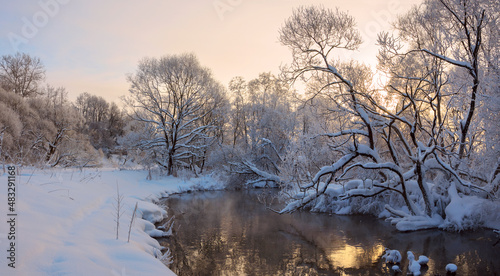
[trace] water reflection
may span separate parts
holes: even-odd
[[[418,255],[423,254],[431,259],[423,275],[445,274],[444,268],[447,263],[453,262],[459,266],[459,275],[494,275],[500,271],[500,266],[497,261],[500,256],[500,246],[493,246],[496,236],[488,231],[469,233],[448,233],[440,231],[422,231],[411,233],[398,233],[393,227],[382,221],[368,216],[331,216],[323,214],[297,213],[289,215],[276,215],[257,202],[257,192],[205,192],[171,197],[166,201],[171,213],[175,214],[178,228],[173,238],[161,240],[164,246],[170,247],[174,253],[175,263],[170,268],[179,275],[394,275],[392,271],[381,260],[385,247],[400,250],[403,254],[403,275],[407,274],[404,268],[407,264],[406,253],[409,249]]]

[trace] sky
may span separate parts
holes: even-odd
[[[120,103],[120,97],[127,94],[129,86],[125,76],[134,73],[140,60],[145,57],[157,57],[186,53],[194,53],[202,65],[211,69],[215,78],[226,86],[234,76],[243,76],[247,81],[256,78],[262,72],[279,73],[280,66],[291,62],[291,52],[278,42],[279,29],[295,8],[306,5],[317,5],[349,12],[358,21],[358,27],[365,41],[360,49],[344,58],[352,58],[375,66],[377,50],[376,41],[377,33],[390,30],[391,21],[422,0],[206,0],[192,0],[186,1],[170,0],[20,0],[0,0],[0,56],[24,52],[40,58],[46,69],[46,84],[65,87],[71,101],[84,92],[102,96],[108,100]]]

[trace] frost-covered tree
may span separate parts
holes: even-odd
[[[39,133],[40,137],[40,144],[39,149],[45,152],[43,158],[46,163],[52,162],[53,165],[57,165],[60,162],[52,160],[61,145],[71,132],[78,122],[75,118],[75,113],[67,99],[67,93],[63,87],[57,88],[51,86],[47,86],[42,96],[36,98],[30,99],[30,106],[35,109],[44,122],[45,126],[44,131]]]
[[[19,95],[23,97],[33,96],[39,93],[39,84],[45,79],[45,69],[40,59],[24,53],[17,53],[14,55],[5,55],[0,58],[0,86],[5,90]]]
[[[438,136],[440,146],[439,151],[442,156],[460,176],[482,185],[491,183],[490,174],[492,165],[496,164],[500,151],[491,141],[498,141],[499,131],[493,122],[498,115],[499,94],[498,96],[500,75],[498,60],[500,48],[497,42],[500,32],[498,26],[499,7],[490,1],[427,1],[413,9],[397,21],[395,25],[396,36],[383,35],[380,40],[382,47],[380,63],[391,75],[393,80],[420,80],[427,86],[421,91],[430,91],[433,103],[429,107],[434,110],[427,115],[435,115],[434,137]],[[415,71],[419,70],[418,75],[407,69],[401,69],[403,64]],[[432,116],[427,116],[428,120],[432,121]],[[394,65],[399,62],[399,66]]]
[[[45,75],[45,70],[39,58],[22,53],[18,53],[14,55],[5,55],[0,58],[0,102],[2,108],[2,118],[0,122],[0,155],[3,163],[10,162],[22,165],[26,164],[33,165],[54,165],[70,166],[95,165],[99,162],[95,151],[88,142],[88,133],[81,135],[76,132],[78,126],[82,124],[80,115],[68,99],[64,87],[56,88],[49,85],[40,87]],[[95,113],[98,118],[103,113]],[[112,121],[119,121],[115,117]],[[107,102],[105,108],[108,109]]]
[[[42,95],[29,100],[30,105],[39,115],[45,126],[43,131],[38,133],[40,142],[36,147],[41,153],[44,164],[51,166],[68,166],[95,165],[101,160],[98,160],[94,150],[88,147],[89,141],[88,136],[80,136],[78,133],[78,125],[82,123],[83,119],[74,106],[68,100],[66,90],[62,87],[57,88],[47,85]]]
[[[246,106],[246,95],[247,85],[245,80],[241,77],[234,77],[229,84],[229,89],[231,100],[232,109],[231,112],[231,122],[230,120],[231,128],[232,146],[235,147],[237,143],[242,144],[248,147],[248,140],[247,142],[248,135],[247,120],[246,118],[247,114],[245,106]]]
[[[157,164],[166,169],[169,175],[173,174],[175,168],[180,166],[191,167],[201,160],[210,144],[214,141],[214,132],[220,125],[221,116],[213,116],[224,102],[224,91],[222,86],[214,80],[209,69],[201,66],[195,56],[190,54],[175,55],[158,58],[146,58],[140,61],[136,73],[127,77],[130,84],[130,94],[127,100],[134,119],[144,123],[148,130],[148,139],[140,141],[139,146],[143,149],[151,152],[151,157]]]
[[[11,98],[17,97],[14,94],[7,92],[0,87],[0,159],[5,171],[5,164],[9,161],[11,161],[11,154],[15,147],[15,143],[19,138],[21,134],[23,126],[21,119],[15,109],[15,106],[10,106],[13,101]]]
[[[288,147],[296,129],[294,98],[295,93],[287,83],[270,73],[261,73],[257,78],[246,82],[240,77],[233,78],[229,85],[229,89],[231,100],[231,119],[228,124],[229,134],[232,139],[232,149],[228,150],[231,157],[229,161],[233,166],[232,172],[247,176],[251,183],[268,180],[273,182],[280,181],[276,175],[279,171],[279,165],[282,161],[282,156]]]
[[[266,139],[272,142],[278,152],[283,152],[295,130],[295,121],[293,101],[294,91],[282,80],[269,73],[261,73],[259,77],[248,82],[247,87],[247,103],[246,108],[247,112],[246,119],[247,137],[252,151],[257,151],[261,139]]]
[[[454,156],[453,168],[458,170],[461,162],[465,167],[472,154],[478,150],[478,146],[483,126],[481,126],[481,113],[484,112],[483,106],[496,98],[489,85],[493,85],[493,90],[498,90],[498,60],[499,44],[492,41],[498,41],[498,18],[499,10],[498,6],[489,1],[447,0],[427,1],[420,6],[416,6],[408,13],[400,17],[395,26],[399,39],[407,44],[410,50],[419,51],[420,58],[435,64],[440,63],[441,69],[434,72],[435,77],[439,72],[445,71],[446,78],[453,81],[451,90],[457,94],[452,107],[456,114],[450,114],[457,123],[455,133],[457,145],[448,150],[448,154]]]
[[[104,122],[107,116],[108,111],[109,107],[109,103],[101,96],[91,95],[90,93],[84,92],[77,97],[75,104],[82,115],[85,119],[86,123],[90,124],[95,123],[99,123]]]
[[[81,119],[77,111],[67,99],[64,88],[55,88],[48,85],[39,95],[26,98],[11,92],[0,89],[0,106],[2,106],[2,115],[0,121],[0,154],[2,163],[13,163],[21,165],[56,166],[96,166],[99,162],[96,150],[90,146],[87,136],[78,134],[75,129]]]
[[[324,134],[336,132],[340,127],[350,121],[349,116],[332,110],[329,98],[324,95],[317,95],[310,97],[315,91],[314,85],[310,84],[308,89],[310,93],[307,93],[300,98],[300,103],[296,111],[296,128],[294,136],[292,137],[289,145],[283,155],[283,161],[279,167],[282,180],[282,189],[286,191],[294,189],[304,183],[310,182],[318,169],[341,157],[342,153],[336,145]]]
[[[117,145],[117,140],[119,136],[123,135],[124,121],[124,114],[115,103],[109,103],[102,97],[85,92],[79,95],[76,100],[75,105],[84,120],[83,124],[80,128],[80,132],[84,133],[89,136],[91,144],[97,149],[101,149],[106,153],[111,153]]]
[[[305,80],[310,86],[309,98],[327,97],[332,118],[348,118],[333,125],[335,131],[321,135],[332,140],[331,148],[340,153],[332,165],[322,167],[311,179],[309,183],[300,185],[300,191],[281,212],[289,212],[307,206],[311,208],[317,204],[324,206],[326,199],[334,209],[349,206],[350,212],[381,212],[382,208],[389,212],[401,230],[435,227],[445,219],[453,220],[453,213],[449,213],[447,205],[461,200],[459,193],[465,196],[472,194],[481,197],[492,197],[491,189],[471,178],[466,178],[461,173],[459,163],[467,163],[473,151],[480,143],[479,122],[473,123],[478,108],[477,101],[481,85],[481,42],[483,38],[483,26],[492,10],[464,1],[457,5],[444,1],[428,1],[399,20],[398,35],[381,34],[379,41],[382,47],[379,67],[389,74],[391,79],[385,91],[379,91],[371,86],[372,74],[368,67],[356,62],[341,62],[331,58],[339,52],[358,49],[361,40],[353,18],[346,13],[316,7],[300,8],[286,21],[280,32],[280,41],[292,50],[293,61],[286,71],[293,80]],[[435,28],[443,17],[447,28]],[[394,209],[402,204],[407,209],[407,213]],[[390,100],[385,100],[380,93],[388,93]],[[465,78],[457,68],[464,71],[470,78]]]
[[[43,154],[40,148],[45,133],[50,132],[50,123],[46,120],[40,117],[38,110],[31,105],[26,99],[19,95],[14,93],[0,90],[0,100],[6,108],[6,112],[11,114],[12,118],[17,118],[11,123],[7,123],[6,133],[8,140],[4,142],[3,148],[4,160],[18,164],[33,164],[41,160]],[[21,122],[17,129],[12,123],[16,122]]]
[[[355,28],[355,20],[346,13],[313,7],[302,7],[295,11],[291,18],[286,21],[280,32],[280,42],[291,49],[293,56],[293,63],[286,69],[291,79],[313,80],[316,88],[310,98],[314,98],[318,94],[325,93],[331,100],[333,105],[331,109],[338,109],[343,115],[353,116],[356,120],[339,131],[328,135],[333,138],[344,136],[348,137],[350,142],[343,155],[334,165],[323,168],[312,180],[311,184],[301,189],[315,188],[316,192],[290,206],[282,211],[290,211],[304,206],[325,192],[328,186],[334,179],[335,174],[358,156],[365,156],[376,161],[374,132],[371,120],[362,106],[358,88],[363,87],[361,80],[355,82],[351,79],[347,79],[345,75],[355,75],[357,64],[341,63],[331,60],[332,51],[341,49],[354,50],[358,48],[361,43],[361,36]],[[327,178],[324,185],[320,185],[320,181],[323,176]],[[349,128],[352,124],[360,126],[360,129]]]

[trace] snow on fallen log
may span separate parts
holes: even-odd
[[[233,173],[242,174],[248,174],[256,176],[258,178],[251,180],[247,181],[246,185],[250,185],[268,182],[268,181],[273,182],[277,185],[280,185],[282,182],[280,177],[274,174],[269,173],[265,171],[258,169],[256,165],[249,161],[244,161],[240,163],[232,163],[232,165],[236,166],[236,169],[232,171]]]
[[[395,225],[396,229],[403,232],[420,230],[436,228],[440,227],[444,221],[442,217],[436,214],[430,217],[423,215],[411,215],[401,210],[397,210],[393,208],[388,205],[385,205],[385,209],[393,216],[385,219]]]
[[[423,230],[428,229],[439,228],[443,222],[443,218],[435,213],[432,217],[424,216],[408,216],[404,218],[398,219],[397,218],[396,229],[403,232],[412,231]]]

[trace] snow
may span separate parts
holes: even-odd
[[[366,136],[370,135],[366,131],[357,129],[350,129],[348,130],[342,130],[339,132],[333,133],[329,133],[323,134],[321,135],[327,136],[333,138],[342,136],[347,135],[357,134],[359,135]]]
[[[399,251],[398,250],[394,250],[386,249],[386,253],[382,256],[383,260],[384,258],[386,263],[397,263],[401,262],[402,258],[402,257]]]
[[[399,266],[398,265],[394,265],[393,267],[392,265],[392,270],[396,272],[402,272]]]
[[[455,60],[450,58],[433,52],[427,49],[423,49],[421,50],[429,54],[447,62],[454,65],[466,68],[470,70],[474,70],[473,69],[472,65],[468,62],[461,61]]]
[[[163,220],[167,215],[166,211],[151,202],[172,193],[207,187],[218,187],[213,179],[205,178],[190,180],[183,180],[172,177],[163,177],[146,181],[147,171],[91,170],[38,170],[23,168],[17,171],[16,180],[16,210],[17,214],[16,233],[16,259],[15,268],[8,267],[5,252],[0,259],[0,275],[175,275],[162,262],[155,257],[162,248],[152,236],[163,236],[169,234],[155,228],[154,223]],[[119,239],[116,240],[115,208],[117,193],[117,184],[123,198],[119,231]],[[9,230],[7,223],[0,223],[0,248],[5,249],[8,242],[7,238]],[[133,225],[129,243],[127,243],[128,229],[136,202],[138,205],[137,215]],[[7,188],[2,188],[0,192],[2,198],[0,202],[5,203]],[[6,204],[1,209],[0,215],[4,220],[7,216]],[[7,183],[7,174],[2,174],[1,183]],[[160,257],[168,259],[165,252]]]
[[[452,183],[448,189],[448,193],[450,196],[451,201],[445,209],[446,219],[441,227],[450,229],[461,230],[477,227],[479,225],[495,229],[500,229],[500,204],[475,196],[460,196],[457,191],[455,183]]]
[[[245,161],[246,162],[243,162],[248,168],[256,174],[267,180],[273,181],[276,183],[280,183],[281,181],[279,177],[275,175],[268,173],[262,170],[259,170],[256,166],[249,162]]]
[[[427,265],[429,261],[429,258],[427,256],[421,255],[420,255],[417,261],[420,265]]]
[[[342,207],[338,210],[335,213],[335,214],[340,215],[348,215],[352,213],[352,207],[350,206],[346,206]]]
[[[473,195],[466,195],[461,193],[456,188],[459,182],[451,183],[447,193],[443,195],[436,193],[438,184],[431,182],[424,182],[430,200],[440,199],[446,201],[447,205],[437,212],[436,207],[430,216],[423,213],[422,193],[416,180],[411,179],[405,182],[406,192],[408,196],[410,205],[413,206],[414,214],[407,209],[398,195],[390,199],[394,205],[384,204],[375,198],[365,198],[383,190],[382,185],[390,185],[390,182],[374,185],[370,179],[350,179],[345,182],[333,182],[326,186],[323,182],[316,184],[317,191],[311,189],[306,192],[297,191],[293,199],[280,213],[292,212],[298,208],[306,207],[315,212],[322,212],[346,215],[360,213],[370,213],[378,217],[383,218],[395,225],[396,229],[403,232],[407,232],[428,229],[442,229],[454,231],[470,230],[482,227],[493,229],[500,229],[500,204],[498,199],[492,200]],[[357,163],[349,166],[346,170],[354,166],[362,166],[366,168],[388,168],[394,171],[399,169],[399,174],[403,171],[391,163]],[[347,160],[345,156],[331,166],[323,167],[313,180],[317,180],[324,174],[333,173]],[[364,196],[364,200],[348,201],[356,196]],[[405,173],[405,177],[415,172],[412,171]],[[439,165],[437,161],[432,161],[435,165]],[[341,179],[342,175],[336,179]]]
[[[363,189],[363,180],[357,179],[356,179],[348,181],[344,186],[345,187],[345,191],[347,191],[355,189]]]
[[[438,228],[443,223],[443,219],[439,215],[435,214],[431,217],[425,216],[408,216],[401,219],[393,219],[392,222],[396,222],[396,229],[403,232],[415,231],[420,230]]]
[[[322,176],[328,174],[334,173],[338,171],[339,170],[356,156],[352,153],[349,154],[345,155],[332,165],[330,166],[325,166],[320,169],[319,172],[317,172],[312,181],[313,183],[317,183]]]
[[[408,269],[408,274],[417,276],[422,274],[420,270],[421,266],[416,260],[415,262],[415,258],[412,252],[410,251],[407,252],[409,262]]]
[[[457,271],[457,266],[454,264],[450,264],[452,263],[448,264],[447,264],[445,268],[447,272],[454,273]]]
[[[369,146],[361,144],[362,145],[358,145],[356,149],[356,152],[362,155],[368,156],[372,157],[376,159],[377,163],[381,163],[381,159],[377,151],[370,148]]]
[[[328,65],[328,69],[334,74],[338,74],[338,73],[337,69],[333,66],[332,65]]]

